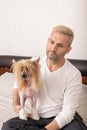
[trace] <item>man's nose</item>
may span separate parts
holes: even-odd
[[[52,51],[55,51],[57,48],[55,44],[53,44],[51,48]]]

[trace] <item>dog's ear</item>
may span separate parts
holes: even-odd
[[[16,63],[16,60],[14,59],[12,59],[12,64]]]
[[[13,71],[13,69],[17,61],[14,59],[12,59],[12,61],[11,65],[10,70]]]
[[[39,63],[40,59],[40,57],[39,57],[35,60],[34,61],[34,62]]]

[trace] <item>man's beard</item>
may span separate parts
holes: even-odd
[[[47,58],[53,62],[57,62],[59,59],[58,54],[54,51],[47,51]]]

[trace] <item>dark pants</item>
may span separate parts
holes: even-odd
[[[3,124],[2,129],[0,130],[40,130],[46,126],[48,124],[54,119],[54,117],[48,118],[40,118],[37,122],[37,120],[30,119],[30,118],[27,120],[21,120],[17,117],[13,118],[4,123]],[[71,120],[73,121],[61,129],[62,130],[87,130],[87,128],[83,122],[81,117],[80,117],[78,113],[76,113],[75,116],[74,120]]]

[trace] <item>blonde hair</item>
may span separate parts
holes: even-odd
[[[55,26],[52,31],[52,32],[56,32],[69,36],[69,45],[71,45],[74,38],[74,34],[72,30],[70,28],[63,25],[57,25],[59,26]]]

